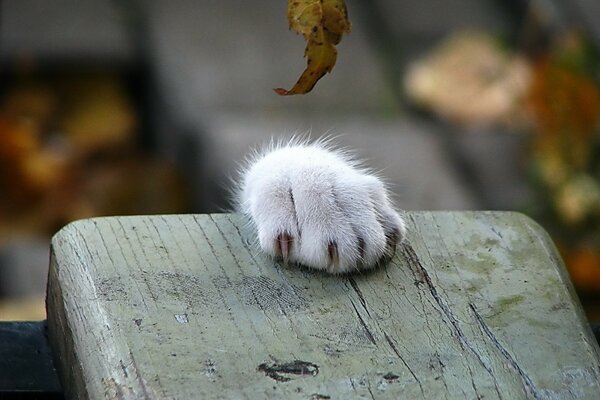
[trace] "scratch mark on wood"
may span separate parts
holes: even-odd
[[[494,346],[512,368],[517,372],[523,383],[524,389],[526,394],[531,395],[537,400],[539,400],[543,398],[536,388],[530,377],[524,372],[517,362],[503,345],[501,344],[487,325],[474,304],[469,303],[469,306],[481,331],[487,336]]]
[[[477,360],[480,364],[488,373],[492,377],[497,395],[501,400],[503,397],[499,389],[495,375],[490,366],[485,363],[482,356],[468,340],[461,327],[456,317],[444,299],[440,296],[427,271],[423,266],[413,248],[408,243],[404,243],[401,247],[404,255],[409,262],[409,266],[415,275],[415,277],[421,278],[433,298],[437,304],[439,311],[447,322],[452,334],[458,341],[461,347],[469,351]]]
[[[243,262],[239,258],[238,252],[233,249],[229,241],[227,235],[223,231],[221,226],[218,222],[214,220],[213,216],[209,213],[209,218],[212,222],[217,230],[224,240],[222,242],[225,246],[228,251],[228,254],[230,254],[235,262],[237,267],[241,270],[243,270],[242,265]]]
[[[243,234],[238,225],[235,221],[231,219],[231,215],[228,215],[228,220],[231,225],[235,230],[239,239],[247,254],[253,262],[256,267],[261,268],[264,262],[257,260],[256,255],[258,247],[258,237],[253,239],[257,242],[253,248],[248,234]]]
[[[390,337],[384,331],[384,336],[386,340],[394,352],[408,370],[415,380],[419,386],[421,392],[423,396],[425,396],[423,387],[420,381],[414,372],[398,350],[396,346]],[[385,377],[391,374],[389,374],[383,377],[387,380],[394,379],[392,378],[387,378]],[[396,379],[398,378],[396,375]]]
[[[119,363],[122,370],[125,378],[128,378],[129,375],[128,374],[126,366],[124,364],[123,360],[119,360]]]
[[[365,332],[368,338],[371,342],[373,345],[377,346],[377,343],[372,333],[366,324],[359,312],[355,304],[351,300],[351,303],[359,320],[360,323],[364,329]]]
[[[145,399],[153,400],[158,398],[155,392],[151,388],[147,386],[146,382],[143,378],[140,373],[141,371],[135,360],[134,355],[130,349],[128,353],[131,360],[131,365],[132,365],[135,376],[134,378],[137,382],[142,391],[142,393]],[[158,382],[159,387],[161,387],[160,382]]]
[[[353,277],[349,277],[348,280],[354,290],[357,294],[359,298],[361,304],[363,308],[369,316],[370,318],[371,316],[369,310],[368,310],[366,301],[357,283]]]
[[[495,227],[492,226],[491,229],[491,231],[495,234],[501,239],[503,239],[503,237],[502,233],[498,231]]]
[[[372,391],[370,382],[371,381],[367,380],[367,389],[369,393],[372,400],[375,400],[375,398]]]

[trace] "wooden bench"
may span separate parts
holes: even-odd
[[[600,353],[560,258],[546,233],[530,219],[516,213],[484,212],[408,212],[409,236],[388,265],[367,273],[336,277],[274,262],[255,249],[253,232],[241,216],[225,214],[92,218],[70,224],[53,238],[47,302],[49,335],[66,398],[153,399],[281,398],[285,399],[418,398],[550,399],[598,398],[600,391]]]

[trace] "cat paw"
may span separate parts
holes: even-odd
[[[384,184],[380,179],[359,166],[343,153],[332,150],[321,143],[291,143],[283,146],[273,146],[269,150],[254,157],[242,174],[241,185],[238,195],[238,210],[249,216],[256,228],[259,244],[264,252],[286,263],[296,263],[335,274],[370,268],[393,256],[396,246],[406,234],[404,219],[393,209]]]

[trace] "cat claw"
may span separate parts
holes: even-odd
[[[276,239],[275,245],[275,249],[277,257],[281,258],[285,266],[287,266],[292,245],[294,239],[287,233],[285,232],[278,235]]]
[[[338,271],[339,269],[339,256],[337,244],[334,242],[330,242],[327,248],[329,260],[329,271],[334,273]]]

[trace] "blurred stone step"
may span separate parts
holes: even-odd
[[[205,199],[209,211],[223,211],[228,199],[227,186],[230,186],[230,177],[235,177],[239,164],[251,150],[269,142],[270,138],[289,137],[295,134],[302,135],[308,133],[313,140],[324,135],[333,137],[335,145],[351,151],[368,166],[381,173],[396,195],[398,207],[411,210],[460,210],[476,208],[477,204],[450,165],[439,139],[434,133],[436,126],[417,120],[395,118],[383,119],[360,115],[334,115],[308,116],[303,114],[269,115],[254,113],[221,113],[212,115],[204,127],[210,133],[210,141],[206,145],[200,165],[191,168],[196,169],[201,176],[197,183],[197,189]]]
[[[21,298],[35,296],[41,297],[45,294],[47,277],[49,254],[49,238],[37,237],[23,237],[3,241],[0,247],[0,298]]]
[[[55,0],[50,2],[43,0],[20,0],[2,3],[2,12],[0,16],[0,54],[5,62],[20,58],[27,62],[36,59],[42,61],[102,60],[117,63],[132,62],[134,54],[133,44],[129,39],[125,20],[113,1],[107,0]]]

